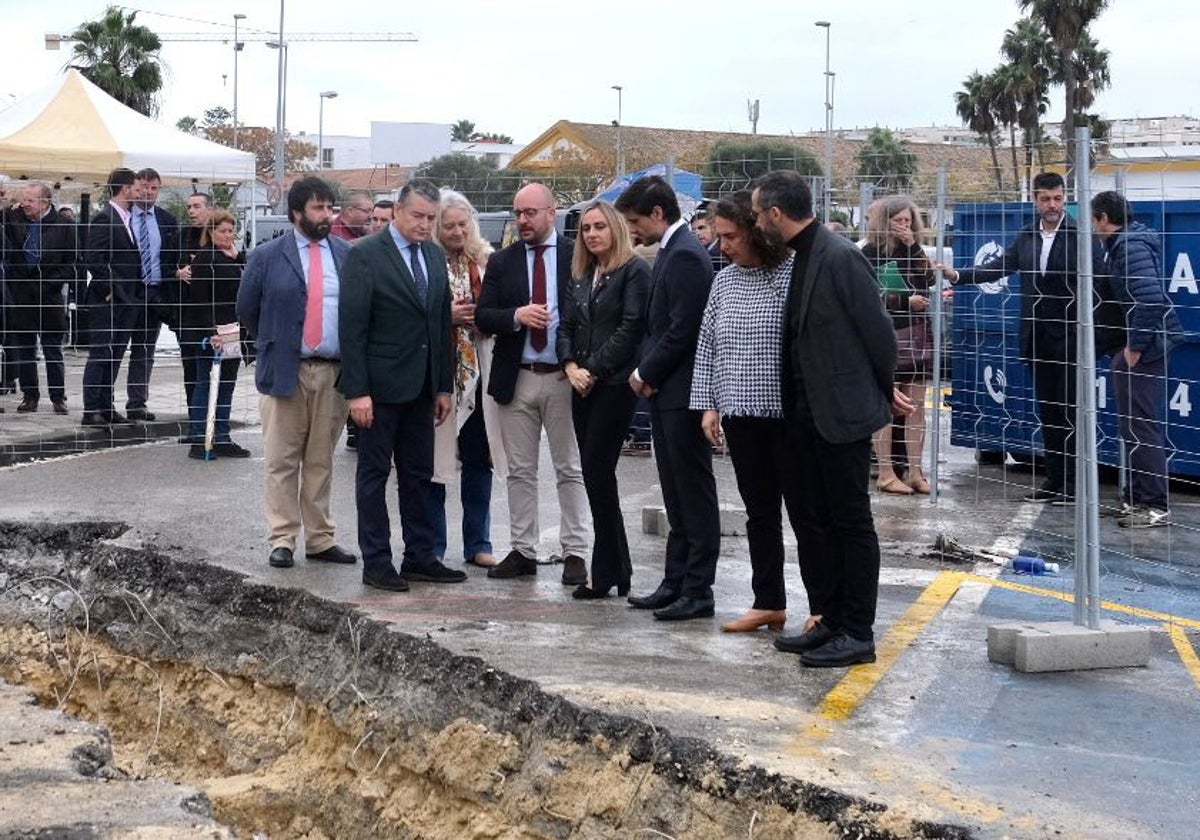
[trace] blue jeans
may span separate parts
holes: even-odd
[[[491,553],[493,548],[490,538],[490,509],[493,473],[487,436],[481,406],[478,401],[475,409],[458,434],[458,449],[461,462],[460,493],[463,510],[462,535],[465,559],[473,558],[477,553]],[[430,484],[429,501],[429,517],[435,532],[435,555],[445,558],[447,545],[447,525],[445,512],[446,486],[435,482]]]
[[[211,349],[196,346],[191,374],[193,378],[192,399],[189,408],[189,436],[194,443],[203,443],[205,437],[210,388],[210,375],[215,359]],[[214,432],[214,442],[223,443],[230,442],[230,418],[233,396],[240,359],[222,360],[217,396]]]

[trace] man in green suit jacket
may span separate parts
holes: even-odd
[[[446,568],[434,554],[434,531],[428,516],[427,498],[433,469],[434,429],[450,413],[454,359],[451,338],[450,298],[445,254],[431,240],[440,198],[437,188],[428,181],[412,181],[402,189],[390,226],[358,242],[351,251],[343,271],[339,318],[342,364],[339,388],[348,400],[351,416],[359,428],[356,491],[358,538],[364,561],[363,584],[388,591],[406,591],[410,580],[449,584],[467,579],[463,572]],[[405,547],[399,574],[393,564],[385,490],[393,461],[396,465],[400,516]]]

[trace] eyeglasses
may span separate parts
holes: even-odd
[[[526,208],[520,209],[514,208],[513,214],[518,218],[530,219],[535,218],[539,213],[555,209],[548,207],[542,208]]]

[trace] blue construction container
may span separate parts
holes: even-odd
[[[994,283],[955,287],[951,333],[953,345],[951,443],[989,453],[1008,453],[1023,461],[1041,454],[1042,443],[1029,366],[1019,359],[1021,277],[1017,273]],[[1200,266],[1200,200],[1132,203],[1136,218],[1162,235],[1165,283],[1188,337],[1172,354],[1163,395],[1168,407],[1168,444],[1172,474],[1200,478],[1200,289],[1196,277]],[[1035,219],[1034,205],[1021,203],[960,204],[955,211],[954,253],[959,268],[977,264],[1009,244],[1020,229]],[[1112,359],[1102,356],[1097,363],[1098,457],[1102,464],[1115,465],[1119,462],[1120,440],[1110,372]]]

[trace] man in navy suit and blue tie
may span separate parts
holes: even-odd
[[[648,596],[632,596],[627,600],[636,609],[652,609],[657,620],[684,620],[714,616],[713,584],[720,547],[720,517],[709,443],[701,428],[701,413],[689,408],[694,358],[700,327],[714,274],[711,257],[682,218],[675,191],[662,177],[650,176],[637,179],[617,200],[615,206],[626,219],[637,243],[646,245],[661,244],[654,264],[647,308],[647,334],[640,361],[630,378],[630,385],[640,397],[650,398],[654,452],[669,526],[664,576],[657,590]]]
[[[238,290],[237,312],[240,322],[254,339],[257,357],[255,379],[259,393],[267,472],[265,508],[270,534],[269,564],[280,569],[294,566],[294,549],[303,526],[306,559],[334,563],[354,564],[357,558],[337,545],[330,505],[334,450],[347,414],[346,402],[335,386],[341,369],[338,321],[341,277],[351,245],[330,234],[334,197],[331,188],[321,179],[307,176],[293,183],[286,200],[294,229],[252,250]]]
[[[359,430],[356,493],[359,544],[364,560],[363,584],[388,591],[407,591],[410,580],[452,584],[467,579],[463,571],[446,568],[435,554],[435,530],[428,514],[428,497],[434,462],[434,428],[450,415],[454,368],[448,275],[445,253],[431,240],[441,195],[432,182],[416,180],[404,186],[393,209],[394,221],[383,230],[358,241],[346,262],[339,318],[343,365],[339,388],[349,401],[351,416]],[[393,461],[396,466],[398,501],[404,545],[403,559],[399,572],[394,567],[386,492]]]

